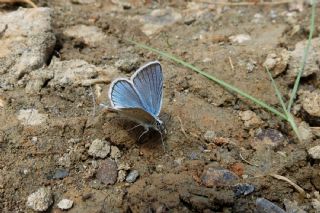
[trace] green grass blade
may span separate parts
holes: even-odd
[[[132,40],[127,40],[127,41],[136,45],[141,48],[146,49],[178,63],[184,66],[189,68],[194,71],[198,73],[215,82],[229,90],[238,94],[250,100],[268,110],[281,118],[285,120],[287,120],[287,116],[264,102],[260,100],[259,100],[252,96],[233,86],[215,77],[188,63],[170,54],[151,47],[144,44],[139,43]]]
[[[271,80],[272,84],[274,88],[280,104],[281,104],[282,107],[284,112],[285,112],[286,115],[287,113],[287,112],[285,104],[282,96],[272,76],[272,75],[267,67],[265,67],[266,70]]]
[[[311,45],[311,41],[315,27],[315,22],[316,4],[316,0],[313,0],[312,3],[312,11],[310,21],[310,30],[308,38],[307,46],[305,47],[304,52],[303,58],[300,65],[298,70],[298,74],[296,78],[294,86],[292,91],[288,105],[287,110],[289,112],[291,111],[292,105],[295,99],[299,85],[302,74],[304,70],[307,58],[308,53]]]

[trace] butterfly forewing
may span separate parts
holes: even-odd
[[[115,108],[144,108],[139,96],[133,86],[130,82],[124,79],[121,79],[116,81],[111,85],[110,92],[110,97],[112,105]]]
[[[133,83],[136,90],[139,95],[143,105],[146,111],[150,113],[154,116],[158,116],[161,109],[162,99],[163,77],[162,70],[161,66],[159,62],[151,62],[138,70],[132,78]]]

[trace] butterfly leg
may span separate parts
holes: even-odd
[[[140,126],[141,126],[143,125],[140,124],[136,125],[128,130],[126,131],[130,131]]]
[[[139,136],[138,141],[140,141],[141,137],[146,134],[149,130],[149,128],[145,127],[145,131]]]

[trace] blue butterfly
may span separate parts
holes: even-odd
[[[141,67],[131,76],[130,80],[123,78],[115,79],[111,84],[108,95],[111,103],[110,111],[116,112],[139,124],[138,126],[142,126],[146,129],[139,138],[147,132],[151,128],[159,132],[162,138],[162,133],[164,130],[164,124],[158,117],[161,111],[163,90],[163,75],[161,66],[158,61],[147,63],[147,64]]]

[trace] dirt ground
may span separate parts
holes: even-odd
[[[253,212],[257,210],[256,202],[257,198],[265,198],[289,212],[317,212],[319,205],[320,176],[319,161],[308,156],[308,149],[320,144],[317,124],[307,121],[300,110],[295,114],[298,125],[303,121],[310,122],[305,129],[312,135],[303,142],[299,142],[288,124],[269,112],[188,69],[129,43],[124,39],[130,38],[171,53],[262,100],[280,110],[281,108],[263,65],[270,53],[293,52],[297,43],[306,39],[309,33],[310,5],[304,3],[302,12],[298,8],[290,8],[288,4],[235,6],[216,4],[212,1],[112,1],[93,0],[43,1],[33,1],[40,7],[52,8],[52,28],[57,41],[46,66],[50,67],[53,60],[66,61],[80,59],[107,72],[112,68],[116,74],[111,77],[130,77],[137,68],[150,61],[159,60],[164,71],[164,94],[160,119],[164,121],[167,132],[164,139],[165,152],[156,132],[151,132],[140,142],[136,141],[144,128],[131,129],[136,124],[106,112],[99,107],[100,103],[109,103],[107,95],[110,80],[100,83],[95,83],[90,86],[51,86],[49,79],[37,93],[27,93],[24,86],[15,86],[11,89],[1,89],[0,162],[0,212],[34,212],[26,205],[28,196],[42,187],[51,188],[53,203],[46,212],[63,212],[56,206],[63,197],[73,201],[73,206],[68,212]],[[122,180],[107,184],[99,182],[99,172],[110,174],[109,168],[104,171],[102,165],[108,160],[88,154],[88,149],[95,139],[104,140],[120,150],[121,156],[115,160],[117,169],[126,175],[133,170],[139,171],[139,177],[132,183]],[[25,125],[16,117],[22,109],[32,109],[46,115],[46,122],[39,125]],[[287,100],[292,87],[287,72],[292,64],[281,59],[284,65],[274,79]],[[72,26],[96,26],[103,34],[103,40],[96,42],[94,33],[84,38],[72,33]],[[303,79],[302,88],[319,88],[319,83],[317,74]],[[0,4],[0,12],[13,12],[25,4]],[[304,192],[299,191],[287,181],[277,179],[272,174],[281,175],[296,183]],[[55,177],[60,170],[67,174],[60,177]],[[320,37],[317,26],[313,37]],[[123,61],[131,66],[118,65]],[[129,165],[124,169],[119,169],[120,165]],[[320,18],[315,18],[318,27]],[[249,119],[244,118],[246,114],[250,114]]]

